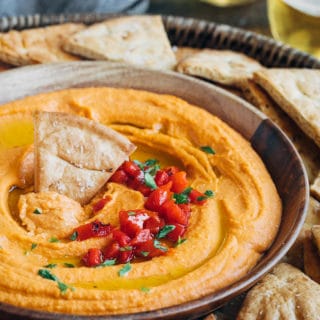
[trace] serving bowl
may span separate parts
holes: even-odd
[[[96,87],[105,86],[138,89],[159,93],[172,94],[207,110],[220,118],[240,133],[251,145],[260,156],[267,168],[276,186],[283,205],[283,211],[278,233],[274,242],[255,267],[243,278],[222,290],[199,299],[171,307],[153,311],[111,316],[79,316],[31,310],[0,303],[1,319],[36,319],[112,319],[192,319],[208,313],[251,287],[276,264],[282,259],[297,237],[304,221],[307,210],[309,190],[306,173],[298,153],[284,133],[263,114],[246,102],[222,89],[203,81],[172,72],[160,72],[136,68],[108,62],[84,62],[60,63],[25,67],[13,70],[0,74],[0,104],[22,98],[26,96],[69,88]]]

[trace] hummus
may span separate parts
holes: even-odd
[[[29,97],[1,106],[0,112],[0,301],[22,307],[55,312],[91,315],[129,313],[156,309],[175,305],[198,298],[228,286],[247,274],[271,244],[277,232],[281,216],[281,203],[275,187],[263,163],[247,141],[223,122],[202,109],[195,107],[176,97],[126,89],[100,88],[66,90]],[[23,156],[33,140],[32,115],[35,110],[55,111],[81,115],[107,125],[128,137],[138,148],[131,158],[143,161],[149,158],[158,158],[162,166],[177,165],[185,170],[192,187],[202,192],[208,189],[214,190],[216,195],[201,206],[193,206],[189,226],[185,236],[188,240],[164,255],[152,259],[131,263],[131,270],[120,278],[119,271],[124,265],[115,265],[98,268],[87,268],[79,261],[89,248],[100,247],[106,244],[107,238],[93,238],[83,241],[73,241],[65,236],[76,226],[97,218],[104,223],[119,225],[118,211],[143,208],[144,199],[142,194],[117,183],[107,183],[99,195],[109,195],[111,199],[95,217],[89,214],[95,199],[83,207],[64,196],[32,194],[32,186],[26,186],[25,179],[21,179],[21,168]],[[73,288],[62,293],[55,282],[39,276],[38,271],[49,264],[56,267],[49,270],[62,282]],[[48,214],[47,222],[30,213],[30,207],[40,206],[43,202],[42,213]],[[200,147],[211,145],[216,154],[206,154]]]

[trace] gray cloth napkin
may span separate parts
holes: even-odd
[[[0,16],[9,16],[33,14],[39,13],[44,14],[78,13],[117,13],[126,12],[134,14],[142,13],[146,11],[149,4],[149,0],[0,0]]]

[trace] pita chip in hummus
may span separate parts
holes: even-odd
[[[94,121],[78,116],[62,113],[39,112],[34,115],[35,139],[35,191],[40,192],[53,191],[67,196],[83,204],[89,201],[107,181],[113,173],[128,157],[135,150],[135,146],[125,137],[113,130]]]

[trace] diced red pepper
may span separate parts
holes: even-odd
[[[179,237],[181,238],[184,234],[186,230],[186,227],[180,224],[174,223],[176,224],[171,224],[175,226],[175,228],[166,235],[166,238],[174,242],[178,241]]]
[[[103,209],[106,204],[112,199],[111,196],[107,195],[106,197],[101,199],[94,204],[92,209],[93,211],[93,213],[95,213]]]
[[[167,251],[168,250],[167,246],[161,243],[162,245],[166,250],[162,250],[158,248],[155,248],[154,244],[154,240],[148,240],[150,241],[143,242],[136,246],[135,252],[136,256],[141,257],[148,258],[152,258],[158,256],[164,255]]]
[[[131,238],[125,233],[118,229],[115,229],[112,231],[113,239],[118,242],[120,246],[124,246],[128,245],[131,240]]]
[[[191,215],[191,208],[189,203],[185,204],[178,204],[179,208],[180,207],[187,217],[189,219]]]
[[[85,265],[89,267],[94,267],[102,263],[103,259],[102,251],[100,249],[96,248],[90,248],[83,258],[84,259],[82,259]]]
[[[106,260],[111,259],[117,259],[118,256],[120,251],[120,244],[116,241],[112,241],[104,248],[103,252],[105,261]]]
[[[189,194],[189,198],[191,203],[199,205],[203,205],[207,201],[207,197],[202,193],[195,189],[192,189],[190,193]]]
[[[154,212],[149,212],[149,214],[150,218],[144,222],[144,227],[145,229],[149,229],[152,234],[155,235],[159,232],[159,231],[165,224],[164,220],[163,219],[159,217],[158,213]]]
[[[104,224],[97,220],[96,221],[83,225],[79,226],[73,230],[77,233],[77,237],[76,240],[81,241],[91,238],[96,237],[107,237],[111,232],[113,228],[110,224]]]
[[[145,207],[150,210],[155,211],[159,211],[162,204],[168,200],[171,194],[170,191],[171,185],[172,187],[172,182],[167,183],[169,184],[164,185],[153,191],[152,191],[147,200],[145,203]]]
[[[156,183],[159,187],[168,183],[169,181],[169,176],[167,172],[163,170],[158,170],[156,173],[156,174],[154,179]]]
[[[137,188],[136,190],[140,192],[146,197],[150,195],[152,191],[153,190],[144,184],[140,184]]]
[[[143,229],[144,222],[149,219],[149,215],[147,211],[148,210],[136,210],[120,211],[119,214],[120,225],[120,229],[131,238],[135,237],[137,233]]]
[[[119,169],[110,177],[109,181],[112,182],[114,182],[122,184],[126,184],[127,183],[129,178],[127,174],[124,170],[120,169]]]
[[[188,187],[189,183],[186,177],[186,173],[185,171],[182,171],[175,173],[171,176],[170,180],[172,181],[172,191],[176,193],[180,193],[182,192]]]
[[[130,245],[134,246],[147,241],[152,240],[152,237],[149,229],[142,229],[142,230],[138,232],[136,236],[134,237],[130,243]]]
[[[128,262],[132,260],[134,256],[132,250],[128,250],[122,251],[120,250],[117,260],[118,263],[122,263],[123,264]]]
[[[180,169],[174,166],[170,166],[168,167],[167,167],[163,169],[168,175],[170,177],[176,173],[180,171]]]
[[[141,172],[142,171],[137,164],[133,161],[125,161],[122,165],[121,167],[129,176],[133,178],[138,176]]]
[[[188,224],[188,217],[186,213],[172,200],[168,200],[161,206],[161,210],[160,211],[163,216],[165,221],[167,224],[178,223],[185,226]]]

